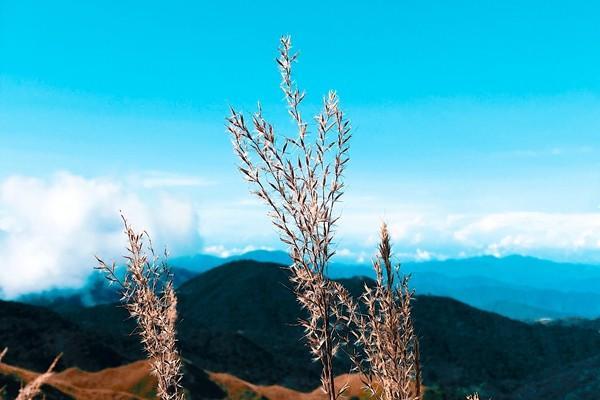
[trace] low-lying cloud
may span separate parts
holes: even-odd
[[[565,213],[508,211],[504,212],[484,214],[446,214],[439,212],[426,212],[388,213],[383,216],[364,214],[345,214],[339,231],[345,235],[346,245],[369,247],[375,248],[377,240],[377,224],[385,220],[388,224],[399,255],[404,259],[425,261],[434,258],[457,258],[483,255],[504,256],[512,254],[520,254],[559,260],[598,263],[600,259],[600,213]]]
[[[136,229],[145,229],[152,235],[157,249],[167,246],[171,254],[178,255],[202,252],[224,256],[260,248],[283,249],[266,215],[266,207],[249,196],[237,201],[220,192],[224,189],[216,184],[207,185],[200,179],[157,174],[152,176],[167,180],[149,185],[130,176],[122,179],[86,178],[68,173],[59,173],[47,178],[12,176],[0,182],[0,297],[8,298],[45,289],[81,286],[92,271],[96,254],[108,260],[120,259],[125,250],[125,239],[119,213],[121,209]],[[484,254],[503,256],[515,253],[559,260],[600,262],[600,213],[559,213],[545,212],[447,213],[433,207],[423,208],[408,204],[398,204],[375,198],[359,199],[349,196],[344,205],[336,239],[340,258],[346,261],[368,262],[375,251],[380,223],[385,220],[389,225],[398,258],[402,261],[476,256]],[[185,189],[201,184],[204,203],[193,198]]]
[[[13,176],[0,183],[0,256],[2,263],[0,270],[0,287],[4,298],[13,298],[21,294],[49,288],[74,287],[80,286],[92,270],[96,253],[108,259],[119,258],[124,252],[125,241],[119,211],[123,212],[137,229],[146,229],[153,237],[156,247],[161,248],[167,244],[171,252],[194,252],[201,248],[196,211],[190,202],[162,193],[138,193],[128,190],[128,185],[107,179],[88,179],[67,173],[59,173],[47,179]]]

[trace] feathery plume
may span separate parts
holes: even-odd
[[[128,242],[126,260],[128,264],[124,280],[119,279],[116,273],[116,263],[108,264],[96,256],[98,263],[96,268],[104,272],[108,282],[118,284],[122,296],[121,300],[132,318],[136,320],[138,327],[138,332],[151,364],[151,370],[158,380],[158,397],[162,400],[180,400],[184,399],[183,389],[181,385],[182,376],[181,367],[181,359],[176,344],[177,299],[174,288],[171,274],[166,261],[166,251],[163,258],[157,256],[154,251],[151,240],[147,232],[138,233],[133,230],[124,216],[121,215],[123,222]]]
[[[414,400],[420,398],[420,363],[418,357],[418,340],[415,334],[411,314],[411,304],[413,300],[413,291],[408,287],[409,276],[400,277],[399,267],[392,264],[392,249],[387,225],[383,224],[380,233],[380,242],[377,256],[373,263],[376,274],[376,282],[373,288],[366,285],[361,298],[365,311],[355,313],[356,328],[354,332],[360,352],[352,357],[357,371],[365,377],[364,384],[374,397],[378,393],[381,400]]]
[[[333,212],[343,193],[343,175],[348,159],[348,144],[351,137],[350,124],[339,107],[339,99],[333,90],[324,98],[322,111],[315,117],[316,131],[312,136],[299,108],[306,94],[299,90],[292,77],[292,66],[298,55],[291,52],[291,40],[288,35],[280,39],[279,56],[276,60],[281,74],[281,87],[287,104],[288,112],[297,127],[297,137],[279,140],[272,125],[264,118],[260,104],[250,123],[232,107],[227,128],[231,135],[234,151],[241,162],[239,169],[242,174],[256,189],[252,192],[268,205],[270,217],[283,242],[288,246],[293,263],[290,267],[292,287],[300,304],[308,313],[308,318],[300,321],[309,348],[314,359],[322,364],[321,380],[323,389],[330,400],[336,400],[342,393],[344,389],[336,391],[333,372],[333,360],[343,341],[341,332],[345,331],[354,307],[351,297],[341,285],[326,278],[325,274],[329,261],[334,254],[333,243],[335,227],[338,218]]]

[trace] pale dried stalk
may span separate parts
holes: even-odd
[[[341,285],[326,278],[325,273],[329,261],[335,252],[333,245],[334,227],[338,217],[334,215],[334,209],[342,195],[344,186],[342,182],[343,173],[348,160],[348,143],[350,139],[350,125],[339,108],[337,94],[332,91],[325,97],[322,112],[316,116],[316,134],[311,138],[299,108],[305,94],[298,89],[292,78],[292,64],[297,59],[297,54],[290,54],[291,40],[288,36],[280,39],[280,54],[277,60],[282,80],[281,86],[288,106],[289,113],[298,128],[297,138],[285,138],[282,143],[277,142],[273,126],[264,119],[260,105],[252,120],[252,129],[249,128],[242,114],[233,109],[228,120],[228,130],[231,134],[234,150],[241,161],[240,170],[246,179],[256,187],[254,193],[270,207],[269,215],[283,242],[289,246],[293,264],[289,267],[294,291],[300,304],[308,313],[309,317],[301,322],[313,358],[322,364],[322,388],[331,400],[337,399],[343,390],[336,391],[333,372],[333,360],[339,348],[342,337],[339,333],[344,330],[350,320],[348,316],[354,307],[351,298]]]
[[[365,293],[360,297],[365,307],[364,313],[356,313],[357,330],[355,330],[356,342],[361,351],[360,356],[354,357],[355,368],[365,376],[364,384],[374,397],[378,393],[381,400],[412,400],[420,398],[420,368],[418,356],[418,341],[414,331],[411,313],[411,305],[414,293],[409,289],[407,276],[400,278],[399,267],[392,266],[390,237],[387,227],[384,223],[381,229],[378,255],[373,264],[376,274],[376,283],[374,287],[365,286]]]
[[[475,393],[471,395],[468,395],[466,399],[469,400],[480,400],[480,398],[478,394],[479,393]]]
[[[414,355],[415,357],[414,361],[415,365],[415,392],[416,390],[415,397],[417,399],[421,399],[422,393],[421,395],[422,377],[421,363],[420,354],[420,347],[419,340],[417,336],[415,336],[414,347]]]
[[[0,400],[4,400],[5,397],[4,396],[6,388],[7,387],[4,386],[0,387]],[[2,361],[8,350],[8,349],[6,346],[2,352],[0,352],[0,363],[2,363]]]
[[[137,233],[131,228],[126,219],[122,216],[128,243],[126,259],[128,264],[125,278],[121,281],[115,273],[116,263],[108,264],[96,256],[99,265],[95,268],[102,270],[110,283],[117,283],[120,287],[123,302],[131,317],[136,320],[141,341],[146,351],[151,364],[151,371],[157,377],[158,383],[157,396],[163,400],[184,400],[184,393],[181,383],[182,377],[180,356],[176,344],[177,299],[174,288],[171,274],[166,263],[166,251],[163,259],[155,255],[149,235],[145,232]],[[144,242],[145,237],[148,242],[147,246]]]
[[[53,361],[45,373],[39,375],[25,386],[26,387],[21,388],[17,397],[16,400],[33,400],[37,395],[41,393],[41,388],[50,378],[54,374],[53,371],[55,367],[62,355],[63,354],[59,354]],[[4,351],[2,355],[6,354]]]

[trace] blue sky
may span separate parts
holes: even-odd
[[[299,2],[287,7],[275,2],[74,2],[0,1],[0,249],[15,265],[36,249],[23,246],[25,237],[47,249],[30,261],[29,279],[61,273],[64,264],[71,265],[75,282],[88,271],[77,267],[95,251],[115,252],[120,244],[117,213],[121,208],[139,225],[148,228],[178,254],[202,251],[225,254],[255,247],[280,248],[260,204],[251,198],[238,174],[224,123],[230,104],[250,113],[259,99],[282,134],[293,134],[292,125],[286,120],[274,61],[279,35],[290,33],[301,55],[295,71],[299,85],[307,91],[306,113],[316,113],[322,95],[334,87],[355,127],[338,243],[341,255],[361,260],[371,255],[378,223],[388,219],[402,259],[519,253],[575,261],[600,261],[600,34],[597,20],[600,8],[591,2],[518,1],[441,2]],[[73,235],[87,238],[89,246],[75,254],[69,243]]]

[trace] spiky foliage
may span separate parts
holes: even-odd
[[[322,386],[329,399],[336,399],[344,389],[336,390],[334,385],[333,360],[339,348],[341,337],[339,333],[347,326],[349,309],[353,308],[351,298],[341,285],[326,278],[325,273],[328,264],[335,251],[333,247],[334,229],[338,217],[333,212],[343,193],[343,173],[348,160],[348,143],[350,139],[350,124],[339,107],[337,94],[331,90],[325,98],[322,111],[316,117],[316,132],[311,134],[299,108],[306,94],[299,90],[292,78],[292,64],[297,60],[297,54],[291,54],[291,37],[281,37],[277,62],[281,75],[281,88],[287,103],[289,114],[297,127],[297,137],[278,140],[273,127],[263,116],[260,106],[253,116],[250,128],[242,114],[233,109],[228,120],[228,130],[231,134],[234,150],[241,162],[240,170],[244,176],[255,188],[253,192],[269,206],[269,215],[283,242],[288,245],[293,263],[290,267],[293,289],[302,307],[308,311],[309,318],[301,321],[310,350],[314,358],[322,364]]]
[[[55,367],[62,355],[63,354],[58,354],[53,361],[49,367],[46,372],[39,375],[25,386],[21,388],[17,397],[16,400],[32,400],[41,393],[41,389],[44,384],[47,383],[51,376],[54,374],[53,371]]]
[[[128,243],[126,256],[127,266],[125,277],[121,280],[116,274],[116,263],[108,264],[96,256],[99,265],[95,268],[102,270],[109,282],[118,284],[122,295],[121,300],[132,318],[136,320],[138,327],[137,331],[151,363],[151,370],[158,380],[157,396],[163,400],[180,400],[184,398],[183,389],[181,385],[182,374],[181,369],[181,359],[176,344],[177,299],[174,288],[171,274],[166,261],[166,251],[163,257],[157,256],[154,251],[151,240],[147,232],[138,233],[133,230],[124,216],[122,218]]]
[[[365,285],[365,290],[361,298],[365,311],[356,314],[357,328],[354,332],[360,352],[358,356],[353,357],[356,369],[365,376],[364,383],[373,396],[377,395],[381,400],[412,400],[420,398],[420,370],[418,358],[418,341],[414,331],[411,313],[411,305],[414,295],[408,284],[408,276],[400,277],[399,267],[392,264],[392,258],[390,238],[387,226],[383,224],[380,233],[380,241],[377,258],[372,262],[376,273],[376,283],[373,288]]]
[[[0,387],[0,400],[4,400],[5,396],[5,392],[6,388],[7,387],[4,386]],[[1,353],[0,351],[0,363],[2,363],[2,361],[8,350],[9,349],[5,347]]]

